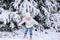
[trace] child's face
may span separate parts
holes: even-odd
[[[31,15],[29,14],[28,13],[25,17],[28,19],[31,19]]]
[[[31,17],[30,13],[26,13],[25,16],[26,17]]]

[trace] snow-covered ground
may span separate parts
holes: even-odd
[[[60,33],[52,32],[50,30],[46,31],[46,29],[44,32],[40,32],[36,31],[33,30],[33,40],[60,40]],[[23,39],[24,33],[23,32],[25,31],[19,30],[16,31],[12,32],[0,32],[0,40],[25,40]],[[29,40],[29,34],[28,32],[26,39],[27,40]]]

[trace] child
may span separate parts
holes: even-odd
[[[22,21],[22,22],[19,23],[19,25],[23,24],[25,21],[26,25],[25,32],[24,38],[25,38],[28,31],[30,32],[30,40],[32,40],[32,32],[33,24],[37,24],[38,26],[38,24],[32,17],[30,13],[26,13],[24,14],[25,16]]]

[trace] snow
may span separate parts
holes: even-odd
[[[33,29],[33,40],[60,40],[60,33],[52,32],[50,30],[46,31],[46,30],[43,32],[34,31]],[[23,39],[24,31],[20,30],[19,30],[12,32],[0,32],[0,40],[25,40]],[[29,31],[26,38],[26,40],[27,40],[31,39],[29,37]],[[46,34],[45,32],[46,32],[48,33]]]
[[[35,31],[33,30],[33,40],[60,40],[60,33],[59,32],[56,32],[56,30],[53,29],[53,27],[51,27],[52,25],[50,24],[54,23],[53,26],[55,26],[55,28],[57,29],[57,27],[60,27],[60,13],[58,13],[58,11],[57,11],[57,6],[56,5],[58,5],[58,3],[55,0],[46,0],[44,5],[47,6],[48,8],[45,7],[43,6],[41,6],[43,11],[43,10],[46,17],[46,20],[45,21],[47,25],[47,26],[51,27],[51,29],[48,30],[43,30],[43,32]],[[14,21],[17,22],[21,21],[21,19],[20,16],[22,16],[23,14],[26,13],[26,10],[30,12],[31,11],[33,16],[34,17],[39,14],[41,18],[42,17],[43,18],[44,16],[42,15],[42,13],[40,13],[40,10],[38,9],[38,3],[36,3],[34,0],[30,0],[30,2],[28,0],[25,0],[21,3],[21,0],[15,0],[15,2],[13,4],[14,7],[17,11],[16,12],[13,12],[11,10],[5,10],[6,9],[0,8],[0,11],[2,11],[2,13],[0,14],[0,21],[3,21],[5,25],[7,23],[7,20],[9,22],[13,18]],[[4,31],[2,32],[0,31],[0,40],[24,40],[23,37],[24,36],[24,30],[19,29],[19,30],[16,30],[15,31],[13,30],[13,32],[6,32],[6,31]],[[27,37],[26,37],[26,40],[29,40],[30,38],[29,37],[30,36],[28,31]],[[8,26],[14,28],[15,25],[11,22],[10,26]],[[18,13],[18,10],[22,15],[19,15],[17,14]],[[51,20],[53,20],[53,21],[50,21],[49,17],[50,18],[50,16],[53,16],[51,17]],[[56,13],[53,14],[52,11],[56,12]],[[10,15],[10,20],[9,20],[9,17],[8,16]],[[18,6],[20,4],[20,6]],[[5,4],[6,7],[6,4]],[[37,29],[40,30],[40,29]],[[51,1],[53,1],[51,2]],[[54,2],[52,3],[52,2]],[[6,19],[8,19],[6,20]],[[43,2],[42,2],[43,3]],[[54,3],[54,4],[53,4]],[[4,6],[4,5],[3,5]],[[55,8],[55,9],[54,9]],[[57,11],[57,12],[56,11]],[[40,26],[40,25],[39,25]],[[50,26],[49,25],[50,25]]]
[[[15,7],[18,11],[18,6],[21,1],[22,0],[15,0],[14,5],[13,3],[14,9]]]
[[[32,12],[33,17],[37,15],[39,14],[37,13],[40,13],[39,9],[37,9],[36,5],[37,7],[37,3],[33,1],[30,2],[26,0],[25,0],[21,3],[19,11],[23,14],[22,15],[28,11],[28,12]],[[28,4],[29,4],[29,5],[28,6]],[[33,4],[34,4],[34,5],[33,6]],[[27,11],[26,12],[26,10],[27,10]]]
[[[8,16],[10,13],[8,10],[4,10],[3,8],[1,15],[0,13],[0,18],[3,19],[3,20],[6,25],[6,19],[8,19]],[[6,13],[7,13],[7,14],[6,15]],[[8,20],[8,21],[9,21],[10,20]]]

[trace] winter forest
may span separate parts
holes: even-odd
[[[18,23],[22,21],[23,18],[25,13],[30,12],[31,12],[31,13],[33,17],[33,19],[34,19],[41,25],[34,25],[33,30],[33,40],[60,40],[59,36],[60,38],[60,0],[0,0],[0,40],[22,40],[22,38],[24,34],[25,23],[22,24],[22,26],[18,26]],[[25,40],[29,40],[29,34],[28,36],[29,32],[27,35],[27,39]]]

